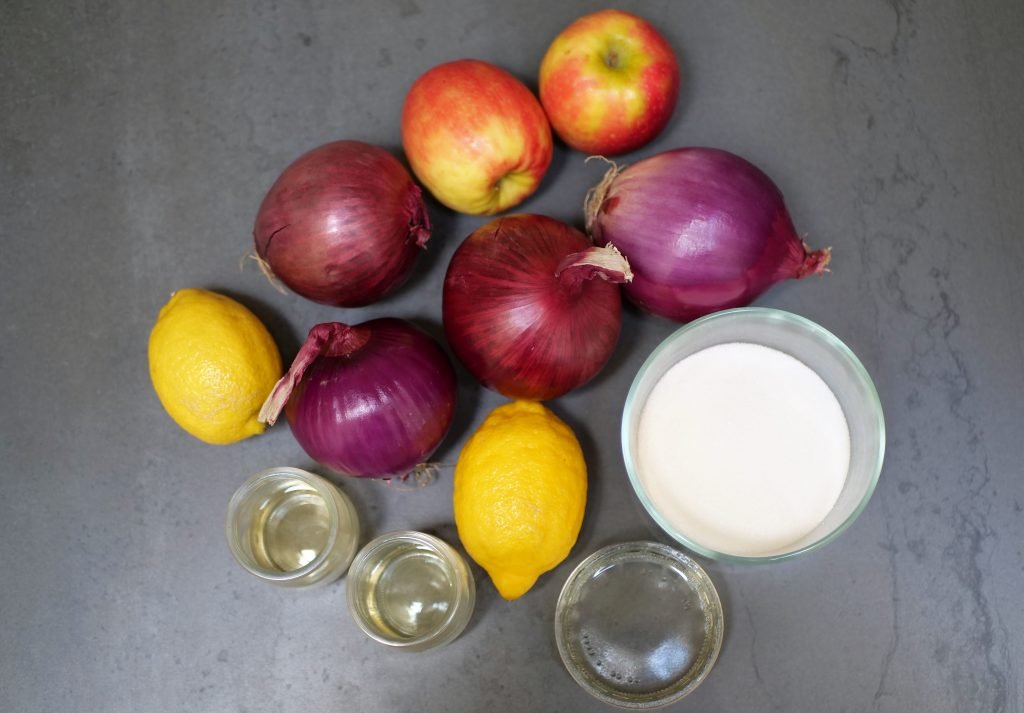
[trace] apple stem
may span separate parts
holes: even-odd
[[[593,236],[593,228],[597,217],[604,203],[614,179],[624,170],[626,166],[621,166],[603,156],[597,155],[586,158],[585,163],[597,158],[610,165],[601,181],[587,192],[584,203],[585,227],[587,232]]]

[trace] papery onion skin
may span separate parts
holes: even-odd
[[[385,150],[367,143],[346,140],[329,143],[311,150],[291,163],[273,184],[259,208],[254,228],[255,251],[276,277],[296,293],[319,303],[342,307],[355,307],[373,303],[398,288],[410,276],[416,257],[431,235],[429,217],[421,192],[400,162]]]
[[[822,273],[830,261],[830,249],[811,251],[798,236],[779,189],[766,174],[745,159],[723,150],[697,147],[672,150],[648,158],[620,170],[615,166],[586,199],[587,229],[597,244],[614,243],[629,260],[636,278],[623,288],[628,298],[649,312],[683,322],[723,309],[748,305],[777,281]]]
[[[444,283],[442,311],[446,337],[457,357],[482,384],[512,399],[550,400],[583,385],[599,372],[614,350],[621,328],[621,296],[618,284],[631,278],[628,264],[615,249],[596,248],[581,232],[550,217],[526,214],[501,217],[479,228],[462,243],[451,259]]]
[[[381,318],[351,327],[340,323],[322,323],[312,328],[289,373],[277,384],[259,418],[273,424],[282,406],[297,441],[312,459],[340,473],[360,477],[388,477],[404,475],[427,460],[439,446],[451,426],[456,406],[456,375],[450,360],[435,340],[411,324],[401,319]]]

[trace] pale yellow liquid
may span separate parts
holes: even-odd
[[[297,570],[313,561],[327,546],[330,528],[330,513],[322,496],[301,480],[295,479],[282,481],[266,499],[252,519],[249,535],[252,552],[256,561],[261,567],[286,572]]]
[[[457,597],[457,591],[445,561],[432,550],[408,543],[401,543],[385,555],[369,575],[364,604],[374,625],[383,630],[392,632],[397,638],[416,638],[432,633],[443,625]]]

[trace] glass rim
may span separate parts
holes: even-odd
[[[425,644],[442,643],[453,633],[452,626],[464,607],[475,598],[475,588],[472,575],[464,559],[451,545],[434,535],[414,530],[397,530],[381,534],[366,544],[355,556],[349,568],[346,597],[351,616],[362,631],[372,639],[391,648],[402,649],[421,647]],[[441,557],[446,564],[455,592],[455,599],[444,620],[433,630],[421,636],[405,639],[394,639],[383,635],[366,621],[356,600],[359,581],[368,563],[373,561],[373,556],[383,548],[397,542],[404,542],[425,546]],[[454,635],[461,633],[461,628]]]
[[[228,504],[226,522],[226,529],[228,544],[235,558],[247,571],[264,580],[274,582],[288,582],[300,579],[317,570],[327,561],[337,541],[340,525],[341,512],[338,506],[337,497],[345,497],[338,488],[321,476],[305,470],[288,466],[267,468],[251,476],[235,491]],[[327,539],[323,547],[313,560],[299,568],[288,571],[272,570],[258,565],[243,549],[235,536],[235,517],[244,498],[250,494],[263,482],[284,478],[299,480],[310,486],[322,496],[329,513],[330,521]]]
[[[590,554],[572,570],[559,592],[554,619],[556,646],[563,664],[572,677],[583,690],[599,701],[622,708],[637,710],[649,710],[661,708],[680,701],[691,693],[707,678],[717,661],[724,641],[725,618],[720,596],[712,580],[703,567],[693,558],[669,545],[654,541],[638,540],[607,545]],[[687,579],[692,591],[705,594],[709,604],[704,613],[709,618],[714,629],[705,633],[711,641],[711,650],[696,677],[686,685],[662,697],[646,701],[631,701],[611,695],[612,689],[597,686],[581,673],[570,653],[563,628],[570,597],[576,596],[593,577],[615,563],[625,561],[631,555],[630,561],[659,559],[683,566],[689,574],[695,575],[699,583],[695,585]],[[620,554],[616,562],[607,562]]]
[[[881,401],[873,381],[860,360],[844,342],[831,332],[812,320],[797,314],[780,309],[760,307],[742,307],[715,312],[688,323],[675,330],[661,341],[642,364],[632,382],[625,401],[620,431],[622,454],[631,486],[646,511],[664,531],[679,543],[696,553],[715,560],[738,564],[762,564],[786,561],[818,549],[832,541],[850,527],[867,506],[879,480],[884,460],[886,433]],[[677,530],[657,510],[644,489],[630,447],[629,423],[634,411],[640,407],[636,400],[642,382],[659,357],[672,345],[696,329],[706,328],[710,324],[743,316],[750,316],[775,322],[792,324],[815,336],[850,366],[868,395],[867,404],[874,416],[879,442],[872,466],[872,473],[867,487],[861,499],[843,522],[817,540],[794,550],[772,555],[737,555],[713,549],[696,542]]]

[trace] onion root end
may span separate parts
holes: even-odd
[[[810,275],[819,275],[831,271],[828,267],[831,261],[832,247],[827,247],[820,250],[812,250],[805,241],[803,245],[806,255],[798,271],[797,276],[798,279],[806,277]]]

